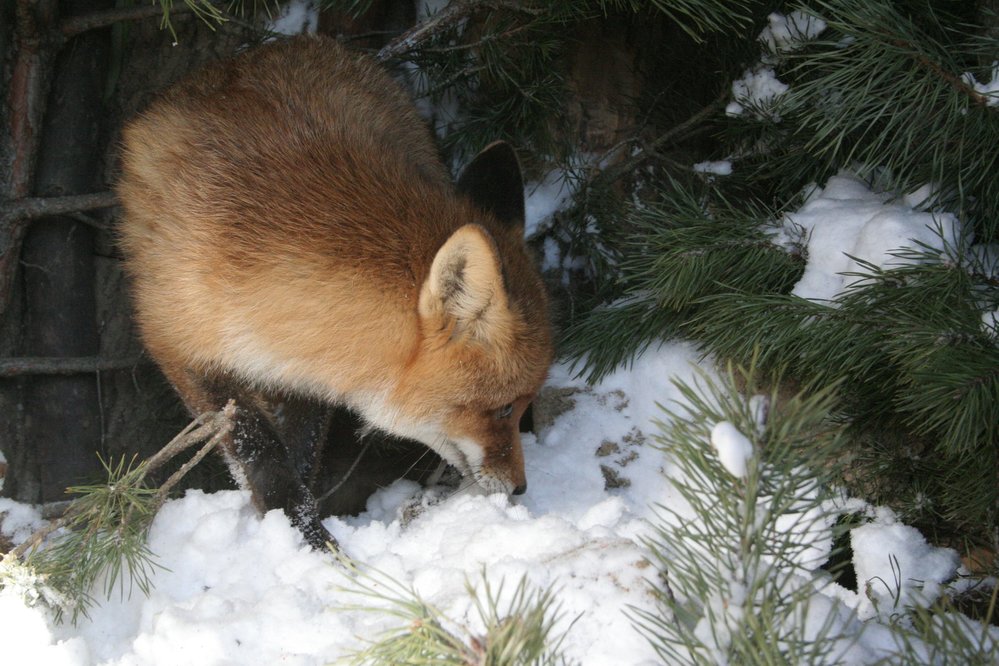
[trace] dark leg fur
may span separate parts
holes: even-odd
[[[255,503],[261,511],[278,508],[283,510],[290,520],[303,534],[308,542],[316,549],[323,549],[328,541],[336,548],[336,541],[322,525],[319,519],[315,500],[296,469],[288,448],[278,438],[271,424],[256,408],[240,406],[237,398],[237,414],[232,435],[232,447],[227,452],[242,471]]]
[[[335,407],[330,424],[327,446],[322,450],[320,469],[311,488],[318,500],[322,515],[356,515],[365,509],[368,498],[375,492],[401,478],[423,482],[435,471],[441,461],[438,455],[419,442],[394,437],[378,430],[360,436],[364,422],[346,407]]]
[[[319,515],[355,514],[363,510],[367,499],[372,493],[402,477],[424,482],[438,466],[440,458],[422,444],[392,437],[378,430],[360,438],[361,420],[349,410],[294,396],[256,391],[231,378],[219,377],[209,379],[193,373],[169,377],[191,411],[197,414],[219,409],[230,399],[236,400],[237,412],[232,435],[223,443],[222,451],[237,482],[250,490],[255,506],[262,512],[281,508],[314,549],[325,549],[327,541],[336,547],[336,542],[320,522]],[[321,502],[322,514],[317,509],[316,496],[325,496]],[[328,493],[331,487],[342,483],[335,493]],[[363,458],[360,465],[354,465],[359,456]]]
[[[230,398],[236,401],[236,416],[232,433],[223,443],[222,450],[238,483],[244,484],[251,493],[255,505],[261,512],[280,508],[303,534],[310,545],[317,549],[325,549],[327,541],[336,547],[337,543],[320,522],[315,500],[306,482],[314,472],[321,449],[325,442],[329,419],[329,409],[313,402],[281,396],[266,396],[228,378],[205,378],[192,373],[169,377],[187,405],[195,414],[221,408]]]
[[[312,487],[319,470],[318,462],[322,451],[328,439],[333,407],[316,401],[290,396],[284,396],[270,399],[265,410],[280,440],[284,442],[299,477],[307,487]]]

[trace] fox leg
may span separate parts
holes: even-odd
[[[295,416],[314,416],[321,421],[313,425],[286,429],[290,433],[296,429],[301,430],[298,440],[290,447],[283,442],[265,407],[268,401],[255,392],[234,381],[221,378],[207,378],[188,371],[166,373],[190,410],[197,414],[219,409],[231,398],[236,401],[236,412],[231,432],[222,442],[222,453],[237,483],[250,491],[254,505],[262,512],[281,508],[312,547],[320,551],[329,543],[335,548],[338,544],[320,522],[315,499],[300,472],[312,473],[320,444],[325,438],[322,421],[322,410],[318,405],[308,411],[304,406],[294,408]]]
[[[328,435],[334,410],[331,405],[317,401],[292,395],[278,394],[267,394],[264,399],[264,409],[279,438],[285,445],[294,467],[305,486],[312,488],[319,470],[319,461],[322,451],[328,440]]]
[[[255,504],[261,512],[276,508],[282,509],[292,522],[303,534],[308,542],[316,549],[323,549],[328,541],[336,548],[336,541],[321,524],[315,499],[300,475],[288,448],[278,437],[270,421],[258,410],[251,407],[241,407],[237,396],[237,410],[232,432],[230,445],[223,449],[231,467],[250,490]]]

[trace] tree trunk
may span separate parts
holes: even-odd
[[[96,355],[99,349],[94,282],[94,228],[69,216],[53,216],[36,221],[26,235],[22,255],[26,316],[23,354],[30,356],[74,357]],[[102,120],[104,116],[102,99],[107,71],[110,30],[89,31],[72,39],[58,56],[42,134],[34,189],[36,196],[60,196],[92,192],[100,188]],[[37,376],[24,385],[24,441],[30,442],[40,479],[40,501],[59,500],[67,486],[100,478],[99,459],[102,435],[98,380],[94,373],[63,376]],[[107,0],[61,2],[62,16],[111,7]]]

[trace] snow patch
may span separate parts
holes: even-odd
[[[313,34],[318,30],[319,9],[317,0],[290,0],[281,7],[280,12],[265,27],[271,32],[284,35]]]
[[[700,162],[693,165],[694,172],[709,174],[726,176],[732,174],[732,161],[724,160],[718,161],[710,161]]]
[[[780,122],[780,116],[774,109],[779,98],[788,91],[789,87],[778,79],[772,67],[761,64],[752,69],[746,70],[741,78],[736,80],[732,84],[733,101],[726,106],[726,114],[730,116],[739,116],[749,111],[756,117],[770,119],[776,122]]]
[[[991,107],[999,106],[999,61],[994,61],[992,65],[991,77],[989,81],[979,83],[972,74],[967,72],[962,75],[962,80],[977,93],[982,96],[986,104]]]
[[[546,222],[553,214],[566,208],[571,202],[577,183],[568,172],[557,169],[548,173],[541,181],[526,183],[525,188],[525,235],[528,239],[544,228]]]
[[[826,29],[827,25],[822,19],[796,9],[786,15],[778,13],[771,13],[768,17],[768,24],[758,36],[758,40],[763,43],[770,52],[775,53],[789,52],[799,49],[807,41],[813,39]]]
[[[889,268],[909,262],[897,258],[894,253],[903,248],[917,249],[924,248],[941,252],[956,245],[959,232],[959,222],[953,214],[922,212],[900,203],[890,203],[890,195],[871,191],[862,180],[844,171],[828,180],[825,188],[815,188],[799,210],[784,216],[782,226],[785,234],[805,232],[807,236],[807,264],[804,274],[791,292],[797,296],[830,304],[858,279],[846,274],[867,271],[861,262],[867,262],[881,268]]]
[[[853,551],[853,562],[857,580],[862,592],[857,611],[862,620],[878,615],[888,619],[893,613],[911,606],[929,607],[943,592],[942,585],[955,577],[960,560],[955,550],[930,546],[916,528],[900,524],[883,524],[875,522],[851,529],[851,543]]]
[[[753,447],[751,441],[737,429],[735,425],[727,421],[723,421],[714,425],[712,429],[710,439],[721,463],[729,473],[738,478],[744,479],[747,474],[747,465],[753,454]]]

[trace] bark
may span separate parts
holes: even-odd
[[[6,199],[21,199],[32,194],[35,165],[50,77],[53,55],[46,37],[57,18],[57,0],[17,0],[16,4],[3,3],[6,18],[12,19],[5,37],[7,49],[3,54],[11,65],[4,73],[6,78],[4,105],[5,122],[0,123],[4,179],[0,196]],[[23,406],[20,382],[0,382],[0,444],[9,462],[4,491],[6,495],[32,500],[40,496],[38,467],[23,444]],[[19,219],[0,222],[0,353],[7,355],[19,353],[23,305],[22,298],[11,299],[14,290],[20,291],[18,263],[27,222]]]
[[[94,228],[69,216],[48,216],[33,222],[25,238],[22,257],[27,312],[24,351],[28,356],[74,357],[95,356],[99,350],[94,284]],[[102,97],[108,66],[110,32],[106,29],[87,32],[71,39],[59,54],[42,131],[34,194],[47,197],[83,194],[102,188],[99,181],[103,109]],[[101,413],[96,374],[40,376],[25,384],[23,402],[27,416],[24,426],[24,440],[31,443],[40,479],[40,501],[60,500],[66,487],[101,477],[99,455],[102,443]],[[62,2],[66,14],[108,8],[108,2]]]

